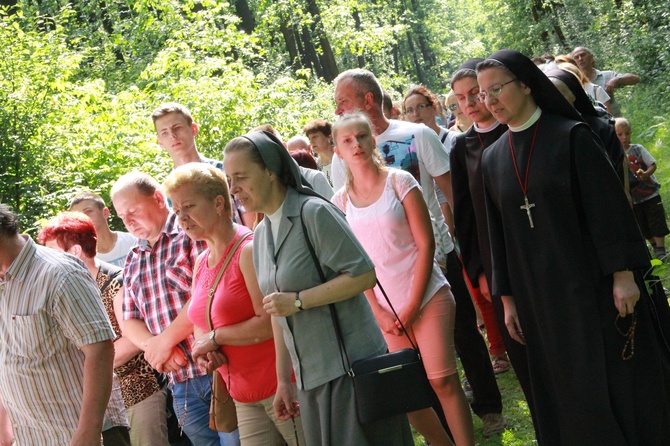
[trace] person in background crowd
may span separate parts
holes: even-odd
[[[586,93],[581,86],[577,77],[570,72],[561,69],[546,71],[545,73],[554,85],[571,105],[579,112],[585,122],[589,125],[599,138],[620,180],[622,185],[624,185],[624,168],[629,169],[624,162],[624,152],[621,143],[617,137],[614,125],[614,121],[609,114],[599,112],[591,103]]]
[[[615,117],[621,116],[621,110],[619,104],[615,101],[614,92],[615,88],[635,85],[640,82],[640,77],[632,73],[620,73],[613,71],[601,71],[596,68],[595,58],[592,52],[586,47],[577,47],[572,51],[571,56],[576,60],[577,64],[589,81],[604,88],[611,99],[608,110]]]
[[[37,245],[29,236],[20,234],[18,215],[0,202],[0,330],[0,444],[59,446],[66,445],[100,445],[104,416],[110,396],[112,385],[114,349],[112,341],[114,335],[101,301],[98,288],[83,264],[72,256]]]
[[[469,129],[472,124],[472,122],[468,115],[462,110],[453,90],[446,96],[446,103],[449,110],[454,116],[454,123],[449,130],[454,133],[457,134],[465,132]]]
[[[315,170],[319,170],[318,165],[316,161],[312,155],[306,150],[302,149],[290,152],[291,157],[297,162],[299,166],[310,169]]]
[[[483,152],[482,165],[493,266],[492,294],[502,296],[507,329],[514,340],[526,345],[539,445],[643,444],[652,446],[665,444],[670,435],[670,398],[658,344],[650,315],[644,283],[637,283],[633,271],[649,268],[649,256],[620,182],[598,138],[548,79],[528,58],[514,50],[500,50],[476,66],[481,98],[494,116],[510,130]]]
[[[389,93],[385,90],[383,92],[383,112],[385,116],[389,119],[399,119],[402,114],[402,106],[398,107],[398,101],[394,102],[391,97]]]
[[[664,240],[666,235],[670,234],[666,221],[665,213],[660,194],[660,184],[654,176],[657,167],[655,158],[640,144],[631,144],[632,129],[629,121],[624,118],[617,118],[615,122],[616,134],[622,145],[627,157],[629,170],[630,193],[633,200],[633,209],[643,236],[649,241],[653,248],[655,256],[659,259],[664,260],[666,256],[666,252]]]
[[[446,222],[435,193],[435,185],[439,188],[447,199],[451,201],[451,184],[449,170],[449,157],[435,132],[425,126],[403,121],[387,120],[382,111],[382,88],[374,74],[368,70],[352,69],[341,73],[334,81],[335,90],[336,114],[341,115],[347,112],[360,111],[366,114],[371,121],[377,144],[386,165],[409,171],[419,182],[431,215],[436,246],[436,258],[443,267],[446,263],[447,253],[453,249],[453,242],[449,233],[449,222]],[[337,190],[345,185],[345,167],[336,154],[333,158],[333,182]]]
[[[160,104],[154,111],[151,116],[157,136],[157,144],[170,155],[174,168],[192,162],[207,163],[222,170],[222,162],[208,158],[200,154],[197,149],[195,138],[199,132],[199,128],[188,108],[181,104],[173,102]],[[251,228],[257,216],[248,213],[239,202],[233,200],[233,217],[234,221]]]
[[[241,237],[250,233],[248,228],[232,222],[230,196],[227,179],[221,171],[203,164],[191,163],[175,169],[164,182],[163,189],[172,202],[181,227],[193,241],[206,241],[207,249],[197,259],[194,268],[192,300],[188,310],[188,316],[195,326],[195,341],[192,352],[193,359],[206,368],[210,361],[208,356],[213,352],[221,352],[225,357],[225,362],[214,372],[221,374],[235,402],[242,446],[292,446],[305,445],[300,416],[289,420],[278,420],[271,408],[277,388],[274,347],[270,317],[263,309],[263,295],[259,288],[253,264],[251,237],[245,238],[235,252],[231,253],[232,248]],[[209,292],[225,260],[232,254],[209,306]],[[211,316],[213,331],[209,329],[208,320]]]
[[[331,123],[321,119],[317,119],[310,122],[303,127],[303,132],[309,140],[312,150],[317,156],[318,168],[326,177],[331,187],[333,186],[332,180],[331,167],[332,158],[334,153],[333,146],[334,146],[331,135]]]
[[[319,171],[305,167],[299,166],[299,169],[301,173],[309,183],[310,187],[322,196],[328,199],[332,197],[333,191],[329,181],[324,174]],[[264,124],[257,127],[252,131],[267,131],[272,134],[280,141],[285,148],[286,144],[283,141],[278,131],[270,124]]]
[[[375,284],[374,266],[354,235],[341,212],[306,185],[295,162],[291,158],[279,139],[269,132],[253,132],[229,141],[224,151],[224,167],[231,184],[231,192],[243,201],[249,210],[266,215],[256,229],[253,245],[253,260],[261,291],[264,295],[263,307],[272,317],[277,366],[277,390],[273,407],[278,419],[287,420],[299,413],[302,417],[306,444],[329,446],[350,445],[409,446],[414,444],[406,416],[395,416],[364,425],[358,422],[351,379],[346,373],[329,306],[333,304],[341,327],[344,347],[351,362],[387,352],[386,344],[363,292]],[[323,271],[325,283],[320,278],[316,265]],[[308,249],[307,238],[313,247],[314,258]],[[292,372],[298,388],[296,396],[293,383]]]
[[[167,373],[174,400],[173,405],[180,425],[193,444],[206,446],[211,445],[232,446],[239,445],[239,435],[237,430],[231,433],[219,433],[209,429],[209,411],[211,395],[211,383],[206,371],[201,370],[190,354],[194,342],[193,327],[186,313],[190,300],[193,266],[196,258],[204,249],[203,243],[192,242],[177,224],[177,216],[169,208],[156,180],[146,173],[132,172],[119,178],[111,189],[111,197],[116,210],[129,232],[140,239],[127,258],[124,270],[123,306],[123,332],[134,344],[142,349],[148,362],[159,372]]]
[[[100,260],[96,256],[96,231],[92,220],[87,216],[78,212],[64,212],[49,220],[39,233],[38,242],[48,247],[69,253],[82,261],[91,274],[99,288],[104,306],[115,334],[114,345],[114,372],[119,381],[121,396],[120,403],[125,405],[130,427],[130,436],[126,428],[115,434],[124,436],[115,438],[103,431],[103,443],[107,446],[119,446],[123,444],[137,446],[168,445],[167,424],[165,411],[166,397],[166,389],[162,389],[156,374],[143,356],[140,349],[133,344],[128,338],[123,336],[120,327],[123,283],[122,269]],[[114,392],[109,405],[114,402]]]
[[[595,107],[601,107],[611,114],[610,107],[611,98],[607,93],[604,88],[591,82],[581,70],[572,56],[566,55],[560,55],[556,57],[557,69],[567,70],[576,76],[588,96]]]
[[[92,192],[83,192],[72,199],[69,206],[69,210],[84,213],[93,221],[97,235],[97,258],[103,261],[122,268],[124,265],[126,256],[132,247],[138,240],[128,233],[120,231],[111,231],[107,222],[110,212],[104,201],[99,195]]]
[[[304,136],[300,135],[296,135],[289,139],[286,144],[286,147],[289,153],[298,150],[303,150],[310,151],[310,141]]]
[[[379,281],[385,288],[397,314],[397,320],[379,289],[365,291],[368,301],[381,328],[390,352],[412,347],[402,329],[411,337],[421,351],[428,378],[439,400],[457,445],[474,445],[472,420],[465,396],[459,382],[454,347],[454,327],[456,315],[456,304],[449,285],[434,257],[434,242],[428,209],[417,182],[410,173],[385,167],[380,154],[376,147],[370,124],[366,116],[360,113],[344,114],[332,127],[338,156],[346,163],[348,180],[344,188],[339,190],[333,198],[333,203],[343,211],[353,231],[375,264],[375,271]],[[433,408],[408,413],[409,421],[431,445],[452,445]],[[473,320],[473,330],[478,334]],[[464,297],[469,303],[469,294]]]

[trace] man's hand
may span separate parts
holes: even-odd
[[[164,342],[164,337],[157,335],[149,338],[142,342],[141,347],[144,351],[145,358],[154,369],[161,373],[167,372],[168,371],[163,369],[165,363],[172,357],[175,346],[168,343]]]
[[[610,97],[613,97],[614,91],[615,88],[619,86],[619,81],[620,79],[618,77],[614,77],[607,82],[604,87],[607,93]]]
[[[186,356],[184,352],[178,347],[173,347],[170,355],[166,361],[161,365],[161,369],[155,369],[161,373],[168,373],[175,372],[187,365],[188,361]]]

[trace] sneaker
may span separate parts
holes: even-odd
[[[466,398],[468,401],[468,403],[472,403],[474,396],[471,386],[468,381],[467,377],[463,377],[462,381],[462,385]]]
[[[483,429],[482,429],[484,437],[489,437],[489,436],[502,433],[505,429],[507,425],[506,421],[502,414],[496,413],[488,413],[490,414],[485,414],[482,418]]]

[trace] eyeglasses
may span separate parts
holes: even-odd
[[[504,86],[509,84],[518,80],[517,77],[513,79],[504,83],[492,86],[489,88],[488,92],[480,92],[477,96],[479,102],[484,103],[489,96],[495,98],[501,93]]]
[[[413,114],[416,112],[417,114],[421,112],[429,106],[428,104],[419,104],[415,107],[417,108],[409,108],[405,110],[405,114]]]
[[[458,104],[454,103],[455,104],[450,104],[448,105],[448,109],[453,112],[458,106]]]

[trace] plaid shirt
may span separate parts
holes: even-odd
[[[132,249],[126,261],[124,271],[123,320],[134,319],[143,320],[151,333],[158,336],[177,316],[190,297],[192,277],[192,268],[199,253],[203,251],[205,246],[203,242],[193,242],[181,229],[178,224],[176,214],[170,212],[164,228],[154,246],[149,246],[147,240],[140,240]],[[188,361],[187,366],[168,375],[172,383],[179,383],[193,377],[203,376],[203,373],[191,357],[190,353],[194,340],[193,334],[177,345],[185,352]]]

